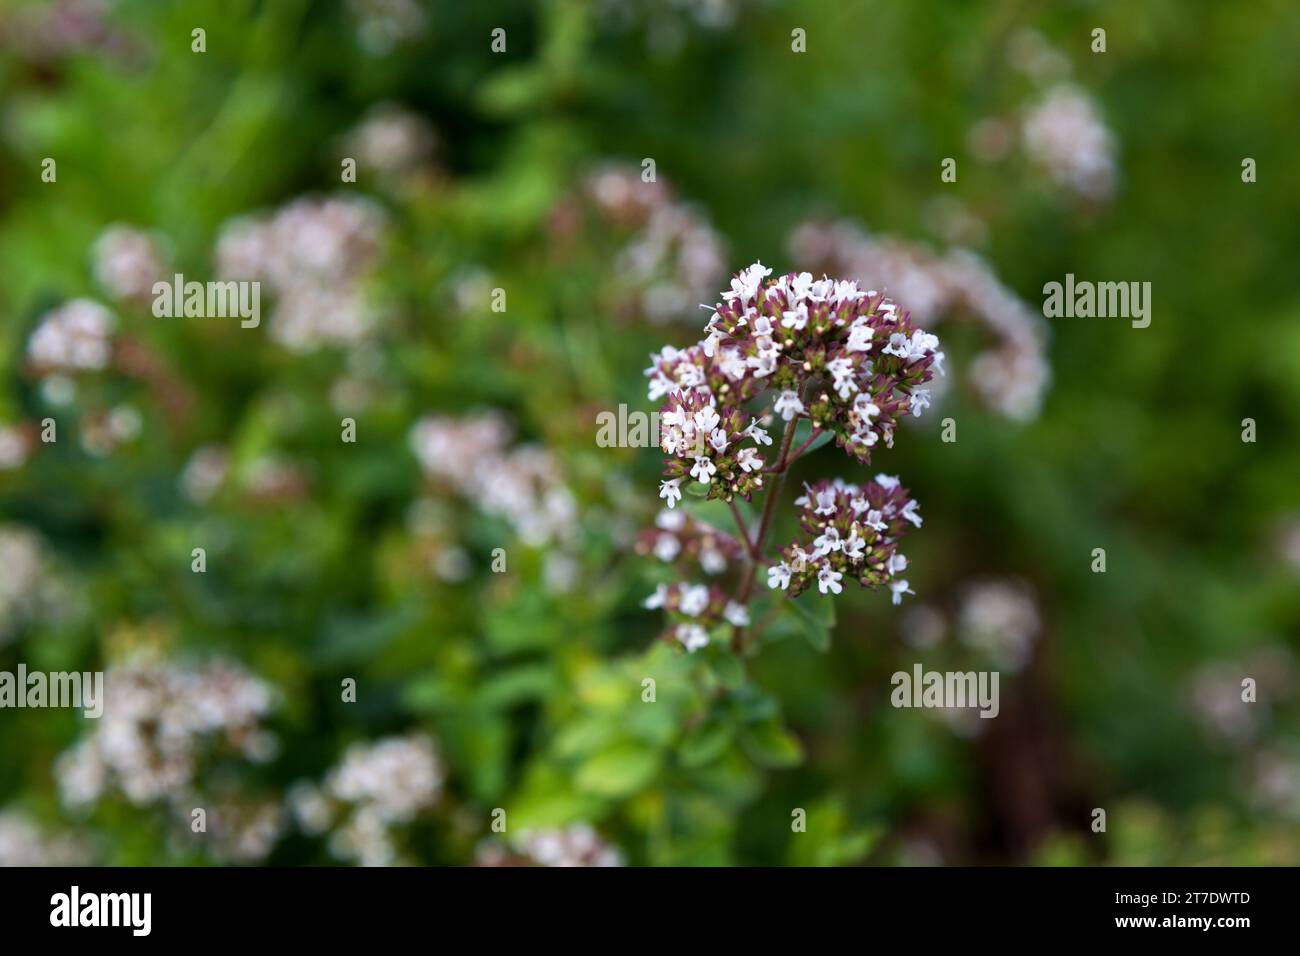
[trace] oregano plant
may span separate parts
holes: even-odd
[[[858,288],[858,283],[799,273],[770,278],[772,270],[757,262],[735,276],[704,328],[705,338],[686,350],[665,345],[647,370],[650,400],[662,399],[659,439],[666,457],[659,495],[668,505],[646,536],[647,549],[673,564],[677,581],[659,586],[644,605],[664,610],[669,623],[662,636],[691,652],[722,642],[743,653],[774,616],[786,616],[824,648],[834,616],[828,601],[851,580],[871,589],[888,588],[896,605],[912,591],[902,573],[908,565],[899,541],[921,522],[917,503],[897,477],[881,473],[855,481],[838,478],[805,485],[792,501],[799,510],[799,535],[782,548],[771,539],[787,473],[798,459],[833,441],[857,466],[867,467],[877,446],[892,447],[900,417],[920,414],[930,403],[928,383],[944,362],[937,337],[914,325],[908,313],[882,293]],[[734,564],[740,563],[730,587],[691,581],[694,567],[709,575]],[[759,620],[753,620],[760,574],[767,588],[784,596]],[[730,512],[734,532],[719,527],[719,508]],[[675,511],[680,502],[693,500],[712,507],[689,507]],[[768,434],[779,418],[780,438]],[[794,601],[815,587],[817,595]]]

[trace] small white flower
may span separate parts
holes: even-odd
[[[768,568],[768,584],[770,588],[783,590],[788,588],[791,576],[791,568],[783,561],[777,565],[772,566]]]
[[[655,525],[661,529],[667,531],[679,531],[685,526],[687,518],[685,514],[666,509],[660,509],[655,518]]]
[[[700,482],[704,484],[709,484],[712,475],[716,473],[716,467],[712,461],[706,457],[702,456],[697,456],[690,472],[691,476],[695,478]]]
[[[805,408],[797,393],[786,389],[778,397],[774,405],[774,411],[782,417],[784,421],[789,422],[797,415],[803,413]]]
[[[665,584],[659,584],[656,588],[655,592],[648,596],[643,602],[643,607],[647,609],[657,609],[663,607],[667,596],[668,590]]]
[[[728,622],[737,627],[741,627],[748,626],[750,622],[750,616],[746,607],[733,601],[727,603],[724,612],[724,617]]]
[[[906,358],[910,355],[911,343],[908,337],[901,333],[896,332],[891,334],[888,345],[882,350],[884,354],[895,355],[902,358]]]
[[[681,612],[691,617],[698,617],[708,606],[710,598],[709,588],[705,585],[682,585],[680,589],[680,597],[679,608]]]
[[[720,453],[726,450],[729,443],[728,437],[726,431],[721,428],[715,428],[710,435],[710,443],[716,452]]]
[[[834,514],[836,509],[836,495],[834,489],[825,489],[817,492],[815,497],[817,506],[814,511],[815,514],[826,516]]]
[[[865,545],[865,540],[859,536],[855,527],[851,532],[849,537],[842,545],[842,551],[844,555],[852,561],[857,562],[862,559]]]
[[[687,651],[692,653],[708,644],[709,640],[707,631],[701,626],[697,624],[679,624],[675,630],[675,637]]]
[[[907,558],[901,553],[894,553],[889,559],[887,563],[887,568],[888,572],[891,576],[906,569],[908,562]]]
[[[855,393],[859,391],[858,387],[853,380],[854,372],[851,360],[843,356],[827,363],[827,370],[833,378],[833,385],[842,401],[846,401]]]
[[[808,319],[808,312],[806,303],[800,303],[794,309],[783,312],[781,323],[783,327],[798,330],[803,330],[806,326]]]
[[[919,503],[915,499],[909,500],[902,510],[902,517],[914,524],[918,528],[922,526],[922,519],[920,515],[916,513],[916,509],[919,507]]]
[[[760,469],[762,467],[763,461],[752,448],[746,448],[741,450],[736,459],[737,463],[742,470],[747,473]]]
[[[823,565],[818,572],[818,586],[820,593],[825,594],[829,592],[835,594],[842,593],[843,587],[839,582],[843,576],[841,572],[834,571],[829,565]]]
[[[851,352],[865,352],[871,349],[874,329],[864,322],[858,322],[851,327],[846,349]]]
[[[680,542],[674,535],[665,533],[658,536],[654,547],[654,555],[663,562],[671,562],[677,557],[681,550]]]
[[[694,413],[693,420],[697,429],[707,434],[713,431],[719,425],[720,417],[715,409],[711,406],[707,406]]]
[[[711,575],[719,574],[726,570],[727,564],[725,556],[712,545],[706,545],[701,548],[699,555],[700,565],[704,572]]]
[[[911,398],[910,408],[914,417],[919,417],[922,411],[930,406],[931,402],[930,395],[930,390],[917,388],[913,392]]]
[[[898,487],[900,483],[900,479],[896,476],[891,476],[881,473],[875,476],[876,483],[887,490],[892,490]]]
[[[763,279],[772,273],[772,269],[762,266],[761,262],[756,262],[731,280],[731,291],[723,294],[728,301],[739,298],[742,303],[747,303],[755,297]]]
[[[892,593],[892,603],[896,606],[902,604],[902,594],[915,594],[915,592],[909,588],[907,580],[903,580],[891,581],[888,585]]]
[[[676,479],[661,481],[659,497],[667,500],[667,505],[670,509],[674,507],[676,502],[681,499],[682,495],[679,487],[681,479]]]
[[[757,445],[771,445],[773,441],[766,431],[757,425],[757,420],[752,420],[743,433],[754,440]]]
[[[838,531],[835,527],[831,526],[825,529],[822,535],[813,541],[818,554],[824,556],[840,550],[843,544]]]

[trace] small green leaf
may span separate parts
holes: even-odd
[[[771,720],[748,728],[742,733],[741,742],[746,752],[757,764],[773,768],[786,768],[798,765],[803,760],[803,749],[798,739],[781,727],[777,721]]]
[[[704,656],[714,676],[723,687],[734,691],[745,683],[744,669],[738,658],[725,647],[726,637],[714,634]],[[729,633],[731,628],[722,629]]]
[[[809,594],[804,598],[787,602],[787,607],[802,634],[815,649],[824,653],[830,649],[831,633],[836,621],[834,601],[827,596]]]
[[[684,737],[677,750],[678,761],[683,767],[692,769],[712,763],[726,750],[733,738],[732,729],[726,725],[715,721],[708,721],[690,732]]]
[[[622,743],[604,750],[587,760],[579,767],[575,776],[575,784],[581,790],[597,796],[612,798],[629,796],[643,789],[654,777],[660,767],[660,755],[653,750],[631,743]]]

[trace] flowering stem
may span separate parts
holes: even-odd
[[[749,531],[738,508],[733,500],[728,500],[728,505],[735,520],[740,538],[749,557],[751,562],[756,562],[759,556],[751,540]]]
[[[786,423],[778,456],[778,464],[768,488],[760,523],[752,544],[748,566],[740,587],[737,599],[741,605],[748,606],[754,585],[760,559],[771,527],[782,482],[790,460],[790,451],[796,429],[798,416]],[[743,648],[745,628],[738,628],[733,638],[733,650],[739,651]]]
[[[821,431],[814,425],[810,437],[797,449],[791,454],[788,461],[784,463],[783,469],[786,468],[801,456],[821,435]]]

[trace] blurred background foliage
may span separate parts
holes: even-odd
[[[549,2],[8,0],[0,9],[0,554],[0,669],[144,669],[147,684],[229,663],[269,700],[185,733],[181,776],[149,796],[101,780],[77,801],[67,755],[103,731],[69,710],[0,712],[0,862],[224,863],[545,861],[558,853],[514,835],[559,832],[583,853],[599,843],[630,864],[1293,863],[1300,861],[1300,750],[1296,750],[1300,575],[1300,177],[1295,176],[1296,4],[861,2],[857,0],[553,0]],[[926,515],[908,546],[915,597],[901,608],[870,592],[843,594],[828,648],[776,627],[756,658],[680,653],[641,602],[666,573],[632,544],[656,513],[657,450],[596,446],[596,414],[619,407],[650,412],[642,370],[661,345],[692,345],[728,275],[759,258],[780,272],[803,267],[791,233],[807,221],[840,222],[935,255],[968,247],[1032,315],[1049,280],[1151,281],[1153,320],[1051,319],[1041,406],[1010,416],[978,400],[965,373],[986,324],[941,322],[953,380],[934,408],[872,464],[904,477]],[[113,277],[102,236],[115,223],[145,231],[166,275],[217,279],[235,227],[299,208],[307,222],[271,230],[247,268],[267,270],[259,329],[221,318],[156,318]],[[889,674],[921,661],[928,669],[1002,669],[1002,713],[990,722],[891,708]],[[1103,132],[1092,145],[1066,137],[1065,160],[1091,147],[1107,168],[1101,186],[1082,188],[1027,147],[1026,118],[1049,89],[1081,90]],[[85,298],[110,314],[112,360],[69,372],[44,366],[33,344],[51,312]],[[416,423],[486,428],[486,452],[457,432],[422,460]],[[316,298],[274,274],[324,249]],[[858,474],[828,448],[798,465],[795,479]],[[670,250],[643,269],[635,254],[662,228]],[[355,306],[366,319],[336,336],[317,328]],[[136,746],[167,720],[148,713],[129,727]],[[321,819],[320,801],[354,806],[350,824]],[[428,740],[383,762],[366,746]],[[213,810],[210,839],[189,832],[197,806]],[[364,780],[350,789],[335,772],[351,753]],[[636,193],[647,158],[662,191]],[[957,182],[940,182],[942,158],[957,158]],[[339,441],[342,417],[356,420],[356,443]],[[162,773],[152,757],[119,773]],[[1258,182],[1242,182],[1243,158],[1258,162]],[[941,419],[956,422],[957,442],[940,441]]]

